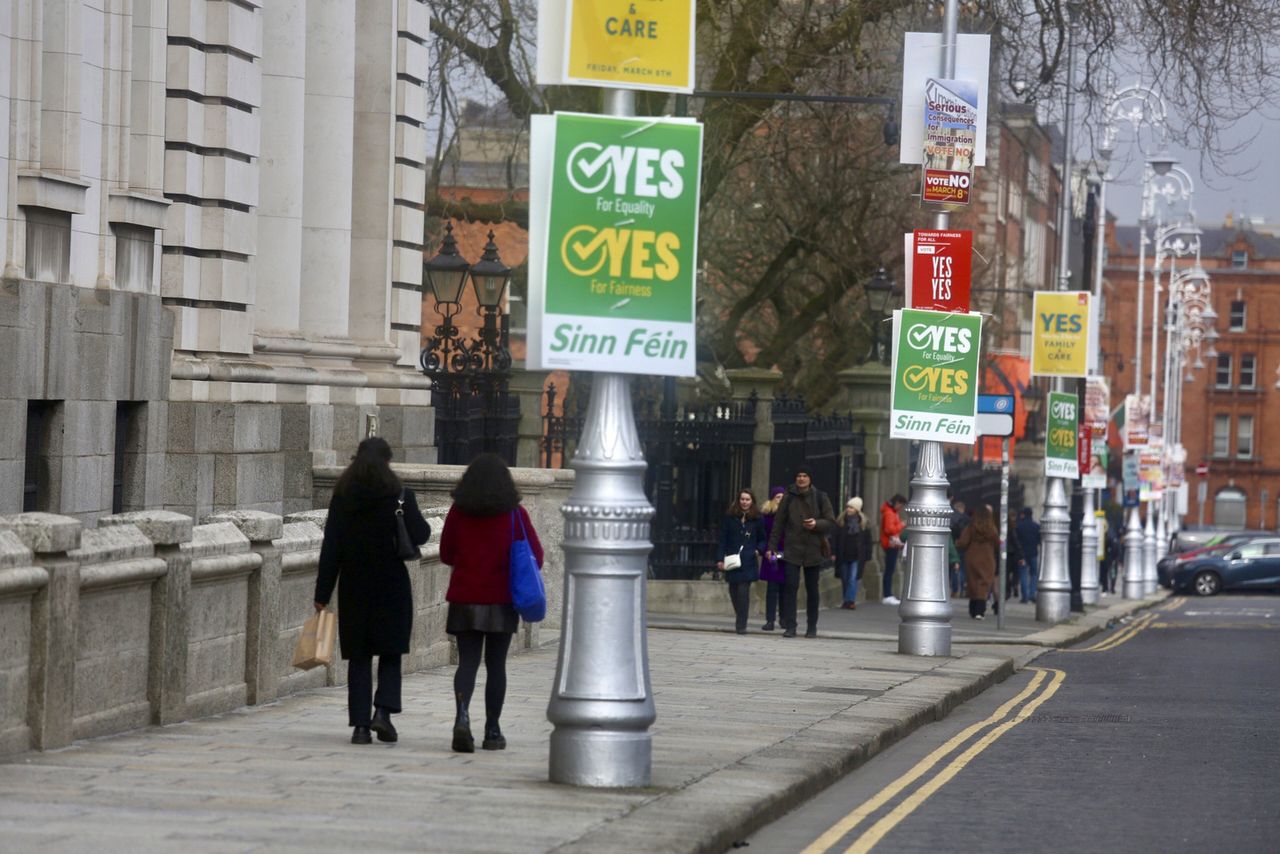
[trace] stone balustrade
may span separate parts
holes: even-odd
[[[291,668],[292,651],[305,621],[313,612],[313,592],[326,511],[316,510],[283,517],[259,511],[232,511],[207,517],[198,525],[188,516],[166,511],[143,511],[103,517],[95,528],[84,528],[79,520],[42,512],[0,517],[0,755],[65,746],[74,740],[219,713],[301,691],[346,682],[345,662],[304,672]],[[449,567],[440,564],[438,541],[448,507],[424,507],[433,535],[410,570],[414,594],[414,630],[404,668],[408,673],[457,660],[444,628]],[[544,623],[523,626],[515,647],[531,648],[553,639],[559,630],[563,567],[558,509],[573,479],[543,473],[520,477],[520,486],[547,553],[544,575],[550,603]],[[342,610],[337,595],[330,606]]]

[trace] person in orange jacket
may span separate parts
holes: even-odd
[[[885,555],[883,582],[883,603],[889,605],[897,605],[901,602],[893,593],[893,575],[898,559],[902,552],[903,542],[901,535],[906,527],[898,512],[906,505],[906,499],[900,494],[896,494],[880,507],[880,543]]]

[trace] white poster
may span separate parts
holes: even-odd
[[[941,64],[942,34],[937,32],[907,32],[904,39],[903,81],[900,124],[900,163],[922,164],[924,157],[925,129],[924,125],[926,84],[928,79],[942,76]],[[989,95],[990,35],[959,34],[957,38],[956,64],[953,77],[976,82],[978,97],[978,115],[973,166],[985,166],[987,120]]]

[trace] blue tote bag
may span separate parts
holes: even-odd
[[[538,622],[544,619],[546,611],[546,596],[539,566],[530,546],[518,508],[513,510],[511,523],[512,537],[509,559],[510,590],[514,608],[525,622]],[[520,528],[520,538],[516,540],[516,525],[518,521]]]

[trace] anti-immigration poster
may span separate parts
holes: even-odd
[[[924,144],[922,201],[952,204],[969,204],[978,124],[978,87],[975,81],[927,78],[924,111]]]

